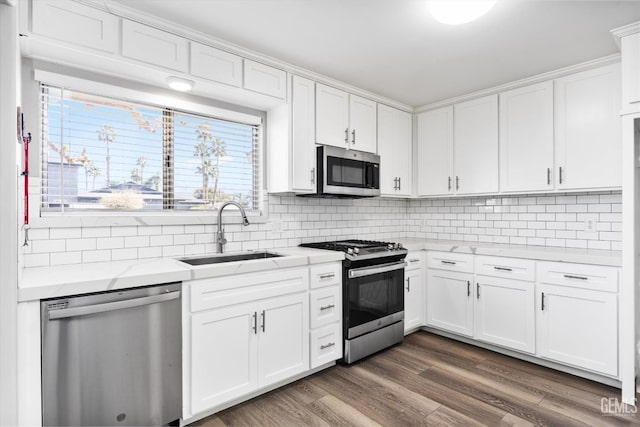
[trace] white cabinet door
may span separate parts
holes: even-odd
[[[475,338],[487,342],[516,350],[531,353],[535,353],[535,314],[534,283],[478,275],[476,279],[475,294],[476,298],[475,317]]]
[[[499,188],[498,113],[498,95],[493,95],[454,105],[454,152],[455,188],[456,194],[497,193]]]
[[[538,355],[549,359],[612,376],[616,376],[618,372],[617,363],[618,335],[617,322],[617,294],[597,291],[542,284],[538,284],[536,295],[537,304],[536,313],[536,325],[538,348]]]
[[[282,99],[286,99],[287,91],[287,83],[286,72],[263,64],[246,59],[244,59],[244,88],[256,92]]]
[[[417,120],[417,160],[415,164],[417,174],[417,191],[419,196],[428,196],[453,194],[453,107],[446,107],[419,114]]]
[[[405,305],[404,312],[405,317],[404,324],[405,332],[415,329],[423,325],[423,318],[424,306],[423,302],[424,298],[424,290],[423,269],[417,269],[407,270],[405,273],[405,284],[404,301]]]
[[[191,370],[184,375],[190,375],[191,393],[191,412],[195,414],[248,393],[256,389],[258,385],[257,366],[257,335],[253,328],[255,311],[252,306],[246,304],[228,308],[218,309],[191,315],[191,347],[188,353],[191,360]]]
[[[412,194],[412,166],[412,114],[379,104],[377,121],[378,133],[378,153],[381,158],[380,180],[381,194],[393,196],[407,196]]]
[[[221,83],[236,87],[242,87],[242,74],[243,66],[241,57],[209,46],[191,41],[191,66],[190,73],[195,76],[201,77],[212,81]]]
[[[349,93],[334,88],[320,84],[316,84],[316,143],[324,145],[329,145],[344,148],[349,146]]]
[[[474,319],[473,314],[474,302],[471,290],[472,274],[427,269],[427,311],[427,325],[463,335],[473,336]]]
[[[510,192],[536,191],[553,189],[553,82],[549,81],[505,92],[499,95],[500,107],[500,190]]]
[[[557,169],[556,189],[577,189],[611,187],[619,187],[621,183],[621,124],[619,115],[621,103],[621,78],[620,63],[564,77],[555,81],[555,136]]]
[[[81,46],[92,48],[111,53],[116,53],[118,45],[119,18],[106,12],[73,1],[63,0],[38,0],[32,2],[32,31],[37,34]]]
[[[640,102],[640,33],[635,33],[621,38],[621,44],[622,58],[621,62],[622,74],[623,102],[625,108],[632,108],[631,104],[635,104]],[[639,106],[636,105],[635,112]]]
[[[177,71],[187,72],[188,65],[189,43],[186,39],[158,29],[127,20],[123,20],[122,25],[122,55],[139,61]]]
[[[316,158],[315,151],[315,82],[298,76],[293,76],[292,81],[292,139],[291,146],[292,190],[299,192],[312,192],[315,188],[315,162]],[[273,167],[278,167],[274,163]]]
[[[309,369],[309,322],[308,299],[307,293],[300,293],[288,296],[273,298],[260,304],[258,315],[258,386],[263,387],[295,375]]]
[[[349,102],[350,144],[350,148],[361,151],[376,153],[377,149],[376,126],[377,106],[376,102],[354,95],[349,95]]]

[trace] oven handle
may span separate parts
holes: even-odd
[[[394,262],[371,267],[365,267],[352,269],[348,270],[348,275],[350,279],[388,272],[403,269],[408,265],[405,261],[400,261],[398,262]]]

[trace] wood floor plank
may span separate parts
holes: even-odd
[[[567,426],[615,426],[640,425],[639,416],[619,414],[602,414],[600,404],[603,397],[620,398],[620,390],[433,334],[420,331],[406,337],[403,343],[348,366],[338,365],[213,415],[193,424],[201,427],[246,426],[415,426],[419,425],[440,426]]]
[[[329,394],[319,399],[314,401],[309,404],[309,409],[328,423],[333,426],[375,427],[382,426],[361,412],[334,396]]]

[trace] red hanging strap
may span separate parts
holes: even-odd
[[[31,133],[28,133],[28,136],[23,136],[24,156],[24,169],[22,173],[24,177],[24,225],[29,225],[29,161],[29,145],[31,141]]]

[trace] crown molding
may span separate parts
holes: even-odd
[[[620,41],[623,37],[638,33],[640,33],[640,22],[636,22],[620,27],[616,28],[610,31],[619,49],[620,47]]]
[[[554,79],[579,72],[604,66],[620,62],[621,55],[618,53],[562,68],[511,82],[497,86],[450,98],[421,106],[415,108],[414,112],[419,113],[455,104],[461,102],[495,94],[506,91]]]
[[[116,16],[156,28],[196,42],[204,44],[269,66],[337,88],[407,112],[414,112],[414,107],[366,90],[348,84],[332,78],[258,52],[189,28],[138,10],[126,5],[108,0],[74,0],[86,5],[103,10]]]

